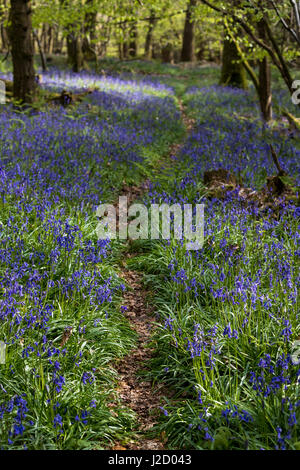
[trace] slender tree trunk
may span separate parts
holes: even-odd
[[[131,28],[130,32],[129,51],[129,56],[134,58],[135,57],[137,56],[138,45],[137,42],[138,38],[137,25],[135,22],[134,24]]]
[[[48,54],[52,54],[53,52],[53,30],[52,26],[49,26],[48,32],[48,36],[47,51]]]
[[[55,29],[53,41],[53,52],[56,54],[61,54],[62,52],[64,40],[64,38],[63,34],[60,35],[61,32],[58,26]]]
[[[1,50],[5,51],[9,49],[9,43],[7,31],[5,25],[4,27],[4,23],[6,19],[6,12],[0,11],[0,27],[1,39],[2,47],[1,45]],[[6,7],[6,0],[3,5],[5,9]]]
[[[186,14],[184,30],[183,37],[182,49],[181,54],[181,61],[184,62],[195,61],[195,22],[193,19],[193,8],[196,6],[197,0],[189,0]]]
[[[45,55],[42,47],[41,40],[40,40],[37,32],[33,31],[33,35],[36,41],[38,48],[41,60],[41,63],[43,71],[47,71],[47,65]]]
[[[8,50],[9,46],[9,43],[6,29],[2,22],[1,27],[1,39],[2,45],[1,49],[4,51]]]
[[[118,50],[119,56],[119,60],[122,61],[124,57],[123,56],[123,44],[120,40],[118,43]]]
[[[32,14],[30,1],[26,0],[11,0],[10,21],[11,19],[10,32],[10,40],[12,49],[13,69],[13,94],[14,98],[23,103],[32,103],[34,99],[36,87],[34,65],[34,52],[32,36],[32,21],[31,16]]]
[[[148,59],[148,60],[152,58],[152,49],[153,31],[156,23],[155,18],[155,11],[153,10],[151,10],[150,14],[148,30],[147,32],[145,44],[145,49],[144,54],[146,59]]]
[[[4,25],[5,20],[7,19],[6,17],[7,13],[6,11],[7,5],[6,0],[4,0],[2,5],[4,9],[4,11],[1,11],[0,9],[0,28],[1,40],[2,44],[1,49],[3,51],[5,51],[9,50],[9,41],[6,27]]]
[[[102,58],[107,54],[107,50],[112,34],[112,28],[110,24],[110,20],[106,20],[105,24],[102,25],[101,32],[102,39],[100,42],[100,48],[98,44],[97,45],[97,52],[100,58]],[[96,61],[97,63],[98,58],[97,56]]]
[[[45,53],[47,49],[47,25],[45,24],[43,24],[41,37],[39,38],[40,44],[42,48],[42,49]],[[37,33],[38,35],[38,32]]]
[[[127,25],[125,24],[122,29],[123,29],[123,36],[122,47],[122,51],[123,59],[128,59],[129,55],[129,43],[128,34]]]
[[[271,79],[271,72],[269,60],[266,55],[259,63],[259,97],[261,110],[263,118],[266,122],[270,121],[272,118],[272,102]],[[265,28],[265,24],[262,19],[258,24],[258,32],[259,36],[263,41],[267,41],[267,36]]]
[[[271,71],[269,62],[266,56],[259,64],[259,84],[260,90],[259,97],[261,110],[263,117],[266,122],[272,120],[272,104],[271,81]]]
[[[123,42],[122,49],[123,55],[123,59],[128,59],[129,55],[129,50],[128,43],[126,40]]]

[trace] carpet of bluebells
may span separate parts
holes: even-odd
[[[95,231],[97,225],[96,208],[100,202],[114,201],[123,183],[139,178],[137,165],[151,152],[165,151],[183,129],[172,91],[163,85],[87,75],[74,76],[56,71],[43,75],[43,90],[59,92],[66,88],[76,93],[90,87],[94,91],[77,108],[50,107],[44,111],[21,114],[8,105],[1,106],[0,123],[0,204],[1,208],[0,251],[0,340],[6,344],[6,361],[0,367],[0,449],[61,449],[100,448],[117,439],[126,439],[134,425],[133,413],[122,406],[110,408],[116,383],[116,374],[112,366],[113,360],[126,354],[134,346],[135,336],[123,316],[122,293],[126,289],[117,274],[116,253],[109,240],[98,240]]]
[[[53,70],[43,75],[42,87],[47,92],[59,92],[64,89],[80,92],[89,88],[93,91],[76,107],[56,107],[21,114],[9,105],[1,106],[0,123],[0,340],[6,343],[6,362],[0,365],[0,449],[80,449],[103,448],[110,442],[126,440],[135,426],[135,415],[123,405],[115,406],[117,377],[113,367],[114,360],[127,354],[134,345],[136,338],[123,315],[122,294],[126,287],[118,275],[118,263],[123,246],[119,241],[98,240],[95,231],[97,225],[96,208],[98,204],[115,200],[123,184],[138,184],[153,168],[153,162],[168,153],[169,146],[183,137],[183,126],[174,89],[156,80],[98,76],[90,73],[75,75]],[[195,120],[195,127],[176,156],[152,179],[147,203],[205,203],[205,243],[200,251],[187,251],[184,240],[140,242],[142,254],[128,261],[129,265],[144,272],[146,285],[152,291],[159,318],[154,345],[158,348],[152,364],[151,375],[173,389],[176,400],[168,399],[162,407],[158,432],[166,431],[170,448],[207,449],[299,449],[300,394],[299,389],[300,366],[292,349],[300,333],[299,316],[297,301],[299,241],[299,210],[292,201],[283,201],[275,214],[271,207],[262,212],[254,202],[244,203],[234,189],[223,199],[207,197],[202,183],[204,170],[224,168],[235,174],[247,187],[262,188],[267,176],[275,173],[268,145],[271,141],[286,172],[299,179],[300,152],[297,137],[262,127],[253,93],[212,86],[188,89],[183,98],[188,112]]]
[[[161,430],[165,431],[174,447],[205,449],[300,449],[300,362],[295,353],[295,343],[300,333],[299,310],[297,290],[299,283],[299,209],[290,200],[282,200],[278,212],[269,207],[262,211],[255,202],[245,203],[239,195],[239,188],[229,191],[224,199],[207,197],[202,183],[205,170],[226,168],[248,187],[259,190],[265,182],[267,175],[277,174],[268,148],[271,141],[278,152],[281,165],[294,180],[294,185],[299,184],[300,149],[294,134],[283,136],[279,127],[274,132],[261,124],[256,101],[249,92],[212,86],[205,88],[193,88],[187,91],[184,98],[188,113],[195,118],[195,127],[174,160],[172,171],[166,170],[160,181],[153,181],[149,196],[151,203],[203,203],[205,207],[205,241],[201,250],[187,252],[184,240],[156,244],[148,254],[131,263],[147,272],[147,283],[156,293],[156,304],[161,316],[161,326],[156,336],[159,354],[152,364],[157,376],[175,390],[177,397],[176,405],[168,400],[162,410]]]

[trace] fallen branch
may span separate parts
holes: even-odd
[[[288,120],[291,126],[299,130],[300,130],[300,119],[297,118],[287,111],[288,110],[282,109],[281,111],[282,115],[286,117]]]
[[[53,102],[55,104],[60,105],[64,107],[66,107],[76,103],[77,102],[81,102],[84,98],[84,97],[93,92],[92,88],[88,90],[82,93],[78,94],[74,94],[65,90],[64,89],[61,93],[54,96],[48,98],[47,101]]]

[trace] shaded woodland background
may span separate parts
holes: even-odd
[[[66,64],[76,73],[92,67],[98,71],[104,58],[115,57],[122,61],[140,58],[168,63],[181,63],[207,62],[221,65],[220,84],[247,89],[247,77],[253,82],[259,99],[263,120],[272,120],[272,97],[270,63],[276,68],[292,96],[295,91],[293,77],[295,68],[299,65],[300,23],[299,6],[295,0],[276,1],[272,0],[266,2],[245,0],[217,1],[198,0],[158,1],[127,0],[113,2],[102,0],[56,0],[50,3],[43,1],[1,0],[1,50],[5,61],[11,53],[14,70],[14,98],[32,103],[37,89],[33,61],[34,54],[39,54],[42,68],[45,72],[48,66],[54,62],[56,56],[65,57]]]

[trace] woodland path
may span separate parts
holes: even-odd
[[[128,309],[124,313],[130,323],[131,328],[137,333],[137,347],[129,352],[129,354],[117,363],[116,368],[119,375],[118,390],[119,398],[124,405],[134,411],[137,417],[137,439],[125,445],[117,442],[110,448],[114,450],[162,450],[167,448],[167,442],[164,435],[153,437],[152,428],[156,425],[160,409],[164,402],[164,397],[171,398],[172,392],[166,388],[164,384],[154,384],[141,378],[139,373],[149,371],[149,363],[156,352],[151,340],[158,320],[154,307],[150,305],[151,293],[143,285],[143,273],[129,269],[125,261],[137,255],[125,251],[122,261],[121,275],[128,287],[124,295],[122,305]],[[135,202],[148,190],[149,183],[146,179],[140,186],[125,186],[120,195],[127,196],[129,205]],[[179,99],[179,106],[183,123],[188,134],[193,129],[194,121],[187,116],[182,103]],[[159,164],[164,165],[171,161],[170,156],[178,154],[184,142],[171,145],[167,156]]]

